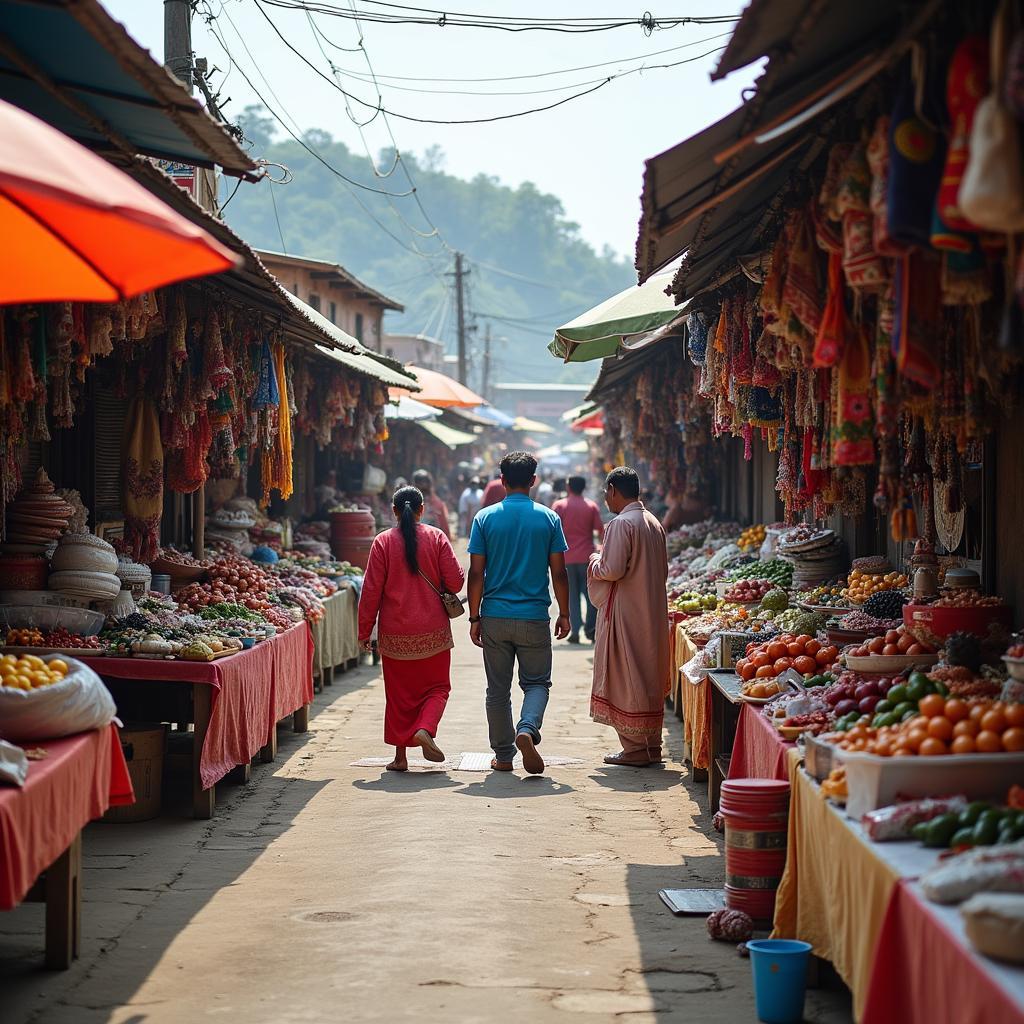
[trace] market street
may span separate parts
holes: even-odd
[[[544,777],[437,771],[396,775],[349,765],[356,759],[387,754],[380,738],[384,696],[377,669],[366,666],[341,677],[316,700],[310,731],[304,738],[282,730],[277,764],[257,767],[244,788],[220,784],[216,817],[203,823],[172,815],[135,825],[91,825],[86,829],[83,956],[65,973],[46,973],[39,964],[43,908],[28,904],[0,918],[0,983],[4,1024],[159,1024],[209,1018],[264,1022],[441,1020],[467,1022],[644,1020],[737,1022],[755,1019],[749,965],[730,944],[708,941],[703,918],[677,919],[660,903],[659,888],[722,884],[721,841],[681,783],[679,723],[669,721],[669,761],[662,771],[599,767],[612,741],[587,715],[591,647],[556,644],[554,683],[543,753],[582,759],[582,765],[551,768]],[[486,750],[481,660],[458,622],[452,696],[439,738],[447,754]],[[810,991],[807,1020],[848,1021],[846,995]]]

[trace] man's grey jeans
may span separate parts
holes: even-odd
[[[481,636],[487,684],[486,708],[491,746],[498,761],[511,762],[516,754],[515,737],[518,732],[528,732],[538,744],[541,739],[541,728],[551,685],[552,647],[550,621],[483,617],[481,621]],[[519,724],[513,728],[511,693],[513,673],[518,660],[519,682],[524,694]]]

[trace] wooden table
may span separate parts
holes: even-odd
[[[743,703],[740,699],[742,680],[735,672],[724,670],[709,670],[708,675],[711,708],[709,738],[708,791],[709,811],[713,814],[718,810],[721,785],[729,776],[729,764],[741,708]]]
[[[252,648],[212,662],[112,657],[81,659],[102,677],[116,699],[121,720],[158,721],[193,726],[191,764],[194,818],[209,819],[215,808],[215,784],[229,775],[233,781],[247,781],[252,760],[258,756],[265,764],[274,760],[277,747],[276,724],[291,715],[294,731],[303,733],[308,727],[308,708],[313,696],[312,665],[312,641],[307,624],[303,622]]]
[[[324,600],[324,616],[322,620],[310,626],[314,645],[313,670],[315,691],[319,692],[326,686],[332,685],[335,669],[346,671],[358,663],[359,657],[357,609],[358,599],[355,587],[343,583],[337,592]]]
[[[79,954],[82,890],[81,871],[81,831],[86,823],[103,815],[108,807],[133,804],[134,794],[115,725],[61,739],[26,742],[24,746],[45,748],[48,757],[31,763],[24,788],[0,788],[0,910],[10,909],[26,900],[46,902],[45,964],[52,969],[66,969]]]

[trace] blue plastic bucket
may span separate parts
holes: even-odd
[[[807,966],[811,945],[802,941],[778,939],[748,941],[746,945],[750,953],[753,975],[757,1017],[763,1024],[793,1024],[802,1020],[806,986]]]

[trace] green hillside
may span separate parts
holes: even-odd
[[[560,200],[527,183],[512,189],[483,174],[467,181],[443,172],[443,154],[436,148],[420,158],[404,154],[426,210],[450,246],[465,253],[470,266],[469,305],[478,329],[470,342],[475,352],[469,383],[479,385],[485,316],[491,315],[493,381],[589,381],[596,375],[597,364],[559,366],[545,350],[554,328],[636,280],[632,267],[609,251],[599,254],[579,236],[578,226],[567,219]],[[388,313],[384,327],[391,332],[427,332],[442,338],[453,352],[455,343],[454,299],[449,296],[453,259],[448,255],[426,260],[411,249],[432,253],[442,250],[437,238],[418,238],[393,210],[419,231],[429,231],[412,198],[391,199],[347,185],[295,141],[273,135],[274,122],[251,106],[240,120],[254,155],[285,165],[295,178],[288,185],[242,184],[224,211],[227,222],[245,239],[255,246],[336,261],[406,306],[405,314]],[[409,186],[400,168],[389,178],[375,178],[364,153],[357,153],[322,131],[309,131],[303,139],[336,171],[369,186],[403,193]],[[391,168],[392,154],[378,155],[378,168]]]

